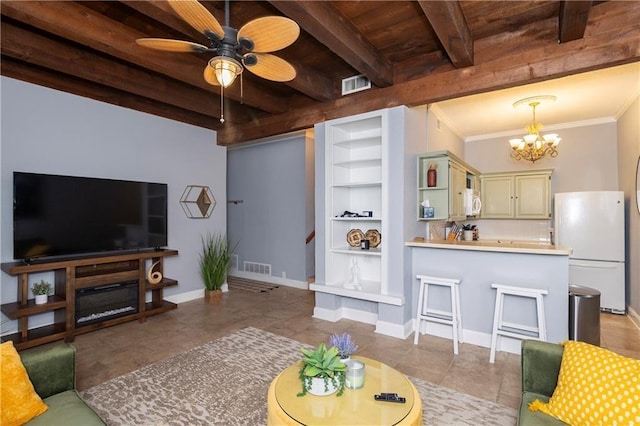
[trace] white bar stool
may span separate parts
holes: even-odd
[[[415,276],[420,280],[419,298],[418,300],[416,321],[414,331],[414,345],[418,343],[421,321],[434,322],[452,326],[453,336],[454,354],[458,355],[458,341],[462,342],[462,333],[460,311],[459,284],[461,280],[457,279],[442,278],[420,275]],[[451,311],[443,311],[428,308],[428,293],[430,285],[448,287],[450,291],[451,305]]]
[[[496,297],[491,344],[490,357],[490,363],[494,363],[498,336],[506,336],[522,340],[527,339],[547,341],[547,334],[544,309],[543,296],[548,294],[548,290],[542,289],[527,288],[508,286],[494,283],[490,286],[497,290]],[[532,298],[536,300],[537,325],[536,327],[520,324],[507,322],[503,320],[504,295]]]

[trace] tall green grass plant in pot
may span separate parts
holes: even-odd
[[[220,301],[222,295],[221,288],[226,281],[231,261],[231,256],[233,251],[227,240],[226,235],[219,233],[214,233],[202,238],[202,250],[199,263],[201,276],[203,280],[205,288],[205,301],[208,303],[215,303]]]

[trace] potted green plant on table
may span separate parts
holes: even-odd
[[[299,373],[299,377],[302,383],[302,391],[297,394],[297,396],[303,396],[308,393],[315,395],[321,396],[333,394],[337,391],[337,396],[341,396],[345,388],[345,374],[346,366],[340,359],[338,349],[334,346],[328,348],[323,342],[316,349],[301,349],[303,356]]]
[[[339,333],[335,333],[330,336],[329,342],[330,346],[335,346],[338,350],[339,355],[342,361],[347,361],[354,352],[358,349],[358,345],[356,344],[352,337],[349,333],[344,332],[340,334]]]
[[[199,263],[201,276],[205,286],[205,302],[210,303],[216,303],[220,301],[222,296],[221,286],[226,282],[227,276],[230,266],[232,251],[224,234],[217,233],[215,234],[210,234],[202,238],[202,250]]]
[[[35,304],[43,304],[47,303],[48,296],[52,288],[51,284],[42,280],[41,281],[33,284],[32,291],[35,297]]]

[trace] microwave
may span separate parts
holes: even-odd
[[[464,203],[464,207],[466,216],[479,216],[481,209],[482,203],[481,205],[480,194],[478,190],[466,188],[465,190]]]

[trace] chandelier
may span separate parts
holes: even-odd
[[[515,108],[523,104],[528,104],[532,109],[533,118],[532,123],[524,127],[528,134],[520,138],[509,139],[509,143],[512,149],[510,156],[518,161],[522,159],[534,162],[546,156],[555,157],[558,155],[557,147],[562,139],[556,134],[551,134],[539,135],[544,125],[536,122],[536,108],[543,101],[555,101],[556,97],[549,95],[538,96],[523,99],[514,103],[513,106]]]

